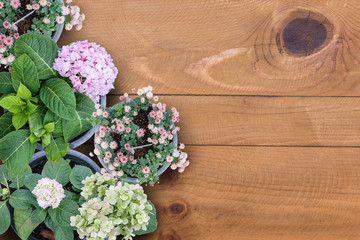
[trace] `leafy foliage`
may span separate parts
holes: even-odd
[[[11,73],[0,73],[0,93],[4,94],[0,101],[0,106],[10,111],[0,118],[0,157],[13,177],[20,173],[28,163],[35,150],[36,142],[40,142],[45,149],[49,160],[55,162],[60,160],[69,150],[69,141],[93,126],[88,120],[94,110],[94,103],[84,94],[79,93],[75,95],[66,78],[59,78],[58,72],[53,69],[53,63],[58,54],[58,48],[55,42],[48,38],[38,34],[23,34],[15,43],[15,52],[16,58],[12,66]]]

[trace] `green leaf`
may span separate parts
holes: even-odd
[[[20,113],[15,113],[12,118],[12,123],[16,130],[17,130],[24,126],[28,120],[27,114],[26,116],[23,112],[18,112]]]
[[[15,129],[12,124],[12,119],[13,113],[9,112],[6,113],[0,117],[0,139],[9,133],[15,130]]]
[[[44,132],[45,134],[45,129],[41,129],[39,130],[34,132],[34,135],[37,137],[39,137],[43,136]]]
[[[15,44],[15,54],[16,58],[21,55],[25,53],[33,60],[37,69],[39,79],[48,79],[52,77],[57,77],[57,72],[53,69],[53,65],[54,61],[58,54],[58,47],[56,43],[49,38],[39,34],[29,33],[30,34],[25,34],[18,38]]]
[[[46,147],[47,146],[51,143],[51,139],[52,137],[51,133],[44,133],[41,138],[42,142],[42,145]]]
[[[66,155],[69,150],[70,150],[69,145],[69,144],[65,142],[63,138],[58,138],[54,139],[52,136],[50,144],[47,146],[45,150],[48,160],[55,162],[59,160]]]
[[[70,226],[70,217],[79,214],[78,208],[79,208],[78,204],[75,202],[71,200],[65,199],[63,199],[58,207],[54,209],[50,208],[48,210],[50,216],[52,220],[55,224],[57,226],[61,226],[66,227]]]
[[[48,123],[44,125],[44,130],[45,128],[46,132],[50,132],[49,133],[54,131],[55,127],[55,123],[53,122],[49,122],[51,123]]]
[[[18,88],[17,95],[17,96],[24,100],[30,100],[30,99],[32,96],[30,91],[26,86],[21,83],[20,84]]]
[[[71,227],[67,227],[55,226],[54,232],[54,236],[56,240],[74,240],[74,236],[73,229]]]
[[[39,78],[38,74],[37,69],[34,63],[31,59],[27,54],[22,54],[21,56],[17,56],[13,64],[12,65],[11,71],[11,75],[13,87],[16,91],[20,91],[17,89],[19,88],[21,83],[27,87],[31,92],[34,96],[36,94],[40,86]]]
[[[92,124],[88,119],[92,119],[92,113],[95,112],[94,102],[87,96],[81,93],[75,93],[76,99],[76,116],[75,121],[73,120],[63,120],[62,123],[64,134],[65,141],[69,142],[76,137],[86,131],[92,128]]]
[[[19,97],[15,96],[6,96],[0,100],[0,106],[4,108],[13,113],[17,113],[22,111],[22,109],[21,107],[25,105],[25,102],[20,99]]]
[[[15,176],[21,173],[27,165],[32,157],[35,151],[36,146],[35,144],[31,144],[30,139],[30,134],[29,130],[21,129],[10,133],[3,137],[0,141],[0,158],[12,176]]]
[[[76,202],[78,202],[79,198],[79,195],[75,193],[65,190],[64,192],[66,196],[66,199],[72,200]]]
[[[32,133],[30,135],[30,140],[31,144],[34,144],[41,140],[41,138],[34,135],[36,134]]]
[[[2,201],[1,203],[0,201],[0,234],[4,234],[2,233],[6,232],[10,225],[10,214],[8,209],[6,205],[6,201]]]
[[[47,177],[51,179],[54,179],[62,185],[65,186],[69,181],[69,177],[71,169],[70,165],[65,161],[65,160],[61,159],[59,161],[55,162],[47,161],[42,171],[42,176]]]
[[[7,170],[5,166],[6,165],[0,165],[0,183],[5,186],[7,186],[7,182],[10,178],[9,172]]]
[[[39,104],[35,111],[30,115],[28,120],[29,122],[30,131],[33,132],[35,132],[43,128],[43,120],[48,109],[47,110],[46,106],[41,103],[39,103]]]
[[[10,187],[19,189],[23,186],[25,185],[25,177],[33,172],[28,164],[23,171],[19,174],[17,176],[13,177],[10,178],[11,182]]]
[[[36,110],[38,106],[34,104],[29,100],[28,99],[27,104],[29,114],[32,114]]]
[[[23,210],[31,208],[31,204],[32,205],[36,204],[36,200],[35,197],[29,190],[25,189],[19,189],[12,193],[10,197],[9,202],[12,207],[16,209],[21,209]]]
[[[74,120],[76,113],[75,114],[76,101],[74,93],[72,89],[64,80],[57,78],[52,78],[54,79],[47,80],[43,86],[40,91],[40,98],[43,103],[53,112],[60,117],[64,119],[70,120]]]
[[[31,219],[32,209],[23,209],[25,210],[18,209],[14,209],[14,221],[15,227],[21,239],[24,240],[28,239],[28,238],[33,230],[39,225],[37,224],[33,224],[31,221]]]
[[[51,230],[54,231],[55,227],[55,225],[50,216],[51,215],[47,215],[44,222],[47,227]]]
[[[32,213],[30,218],[32,223],[37,225],[38,224],[42,223],[45,219],[47,214],[47,210],[40,208],[36,208],[38,209],[35,209]]]
[[[0,93],[2,93],[6,95],[10,93],[15,93],[15,90],[13,89],[11,77],[11,73],[7,72],[0,72]]]
[[[156,217],[156,209],[152,202],[149,201],[149,202],[152,207],[152,209],[149,214],[150,218],[149,223],[147,226],[147,229],[145,231],[143,230],[134,231],[133,233],[136,235],[141,235],[153,232],[156,230],[158,223]]]
[[[70,181],[72,185],[79,189],[80,189],[85,185],[81,183],[85,178],[93,174],[91,170],[88,167],[77,165],[71,170],[70,177]]]
[[[55,127],[53,133],[52,131],[52,135],[56,138],[57,137],[62,137],[63,135],[62,124],[62,120],[59,116],[55,115],[52,111],[48,110],[44,118],[44,122],[42,123],[46,124],[52,122],[56,123],[55,124]]]
[[[25,177],[25,187],[29,189],[32,192],[34,188],[35,188],[39,180],[43,178],[40,174],[30,174]]]

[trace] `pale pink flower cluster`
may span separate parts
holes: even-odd
[[[51,206],[54,209],[58,207],[62,199],[65,198],[64,190],[62,185],[55,180],[47,178],[43,178],[38,181],[38,182],[36,186],[32,192],[37,198],[37,201],[40,207],[44,209]]]
[[[83,93],[90,97],[95,102],[99,102],[100,95],[106,95],[110,90],[114,88],[113,84],[116,78],[118,71],[113,62],[111,57],[104,48],[94,43],[90,43],[86,41],[79,41],[68,46],[64,46],[60,49],[58,57],[55,61],[54,65],[54,69],[58,71],[61,76],[65,77],[69,77],[72,83],[74,92],[78,92]]]
[[[19,33],[17,33],[13,34],[12,32],[8,34],[10,35],[0,34],[0,64],[6,65],[10,65],[15,59],[15,57],[13,54],[9,53],[8,54],[8,49],[13,47],[14,41],[16,39],[19,37]],[[8,22],[9,21],[4,21],[3,25],[7,27],[9,24],[9,28],[13,27],[15,27]]]

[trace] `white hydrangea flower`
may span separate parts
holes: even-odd
[[[64,190],[62,185],[55,180],[47,178],[43,178],[38,181],[38,182],[36,186],[32,192],[37,198],[37,201],[40,207],[45,209],[46,208],[52,206],[53,209],[57,208],[59,205],[62,199],[65,198]]]

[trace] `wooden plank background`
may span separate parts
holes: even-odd
[[[217,239],[248,240],[360,240],[360,56],[360,2],[356,0],[260,0],[256,1],[210,0],[111,0],[103,1],[75,0],[87,16],[83,30],[63,33],[59,45],[86,39],[103,45],[112,56],[119,71],[115,89],[109,94],[108,105],[116,103],[120,95],[134,87],[153,86],[161,101],[178,108],[181,115],[180,141],[186,144],[191,163],[183,174],[167,170],[156,187],[146,187],[146,192],[157,208],[159,225],[157,232],[134,239],[169,240],[213,240]],[[291,52],[282,38],[286,25],[296,18],[319,21],[317,28],[305,34],[306,50],[300,53]],[[307,48],[316,42],[311,37],[325,28],[327,32],[322,44],[313,49]],[[92,140],[77,149],[86,154],[92,150]],[[10,229],[1,239],[18,239]]]

